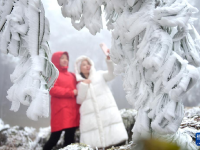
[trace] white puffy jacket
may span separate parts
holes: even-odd
[[[80,121],[80,131],[81,135],[80,138],[80,142],[87,144],[93,147],[107,147],[121,143],[128,139],[128,136],[124,125],[119,111],[113,96],[109,88],[106,83],[114,78],[113,71],[114,67],[112,61],[106,60],[108,67],[108,71],[95,71],[94,64],[89,58],[85,56],[80,56],[76,61],[75,70],[77,81],[81,81],[86,80],[80,76],[80,65],[83,60],[87,59],[91,64],[91,68],[89,78],[91,81],[90,85],[82,82],[79,82],[77,86],[78,93],[77,100],[77,104],[81,104],[80,111],[81,118]]]

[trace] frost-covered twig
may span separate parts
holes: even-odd
[[[11,81],[15,84],[8,90],[8,94],[7,98],[12,102],[11,110],[18,111],[21,103],[29,106],[27,112],[27,116],[33,120],[37,120],[39,116],[40,117],[48,117],[49,113],[49,91],[58,75],[58,72],[54,65],[51,62],[49,58],[51,53],[48,45],[49,29],[49,23],[45,16],[44,8],[40,0],[21,0],[17,1],[9,0],[4,0],[0,3],[2,10],[1,16],[0,25],[0,51],[3,53],[9,53],[16,57],[20,59],[11,77]]]
[[[126,97],[128,101],[138,112],[135,125],[133,129],[133,140],[134,142],[143,137],[150,137],[153,135],[159,135],[164,137],[168,134],[171,139],[177,138],[179,142],[181,133],[177,132],[184,115],[184,108],[182,102],[182,98],[193,86],[197,81],[199,77],[199,73],[197,69],[200,65],[200,46],[198,34],[193,26],[195,19],[191,16],[198,11],[185,0],[100,0],[86,1],[88,0],[58,0],[59,5],[62,6],[62,13],[64,17],[70,17],[72,20],[72,25],[79,30],[85,26],[93,35],[100,31],[102,22],[100,18],[103,10],[99,11],[102,5],[106,14],[107,27],[112,30],[112,36],[111,59],[116,64],[115,73],[123,75],[124,88],[127,93]],[[188,137],[182,138],[186,143],[192,140]],[[186,145],[191,148],[193,143]],[[78,25],[74,22],[80,22]],[[155,132],[157,134],[151,134]]]

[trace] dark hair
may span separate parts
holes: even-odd
[[[64,51],[62,55],[65,54],[66,55],[68,60],[69,60],[69,56],[68,52]]]
[[[80,73],[81,77],[83,77],[85,80],[86,78],[82,72]]]

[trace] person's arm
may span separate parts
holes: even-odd
[[[57,82],[56,84],[55,82],[54,87],[52,87],[50,91],[50,95],[55,97],[62,98],[73,98],[75,95],[74,90],[76,89],[73,90],[69,88],[65,88],[58,86]]]
[[[86,99],[87,93],[89,86],[89,84],[82,82],[81,82],[77,84],[77,88],[78,92],[77,97],[77,102],[78,104],[82,104],[82,102]]]
[[[114,70],[114,66],[113,62],[109,59],[107,57],[106,61],[108,69],[107,71],[103,72],[103,76],[106,81],[106,82],[111,80],[114,79],[115,75],[113,74]]]

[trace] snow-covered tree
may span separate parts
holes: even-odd
[[[185,0],[91,0],[58,0],[58,4],[61,6],[62,16],[71,18],[72,25],[78,30],[84,27],[88,28],[90,33],[94,35],[102,29],[102,11],[106,12],[107,28],[112,31],[112,37],[111,58],[116,65],[115,73],[123,75],[124,88],[127,94],[126,98],[133,107],[138,110],[138,113],[135,125],[133,129],[133,142],[138,142],[136,141],[141,138],[152,137],[163,138],[169,141],[175,142],[184,149],[196,149],[190,137],[178,131],[180,125],[184,115],[184,107],[182,103],[182,98],[189,89],[195,84],[199,77],[199,73],[197,69],[200,64],[200,39],[198,34],[193,26],[194,19],[191,15],[199,11],[192,6]]]
[[[12,83],[13,81],[13,86],[8,90],[8,94],[7,98],[12,102],[11,111],[18,111],[21,103],[25,105],[29,106],[27,112],[27,116],[33,120],[37,120],[39,116],[40,117],[48,117],[49,113],[49,90],[52,86],[58,75],[58,72],[54,65],[51,62],[49,58],[51,53],[47,42],[50,34],[49,25],[47,18],[45,18],[45,12],[42,4],[40,0],[0,0],[0,51],[3,53],[9,53],[16,57],[20,58],[14,72],[10,75]]]

